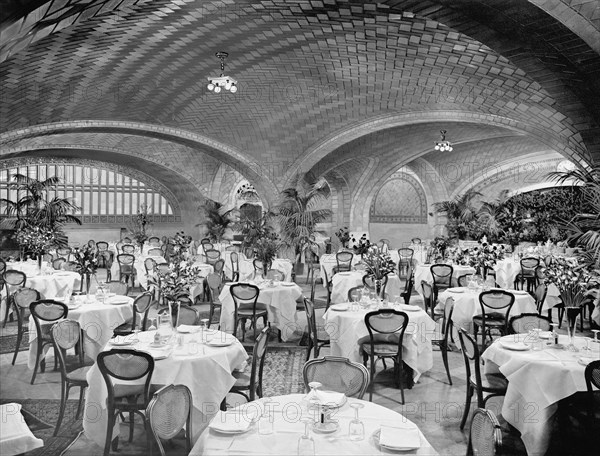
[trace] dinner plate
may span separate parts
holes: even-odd
[[[402,311],[413,312],[417,312],[421,310],[422,309],[418,306],[409,305],[403,304],[405,305],[400,305],[398,308]]]
[[[280,282],[281,287],[282,286],[291,287],[297,285],[293,282]]]
[[[584,366],[586,366],[593,361],[597,359],[598,358],[588,357],[578,357],[577,359],[578,363]]]
[[[68,305],[68,307],[69,310],[74,310],[79,308],[80,306],[81,308],[81,304],[72,304]]]
[[[215,338],[207,342],[207,345],[214,347],[225,347],[230,346],[233,342],[235,340],[227,338],[228,339],[226,339]]]
[[[110,341],[109,339],[109,344],[113,346],[128,346],[133,345],[132,341],[130,340],[122,339],[124,340],[119,340],[111,339]]]
[[[127,304],[130,302],[129,298],[128,298],[124,296],[114,296],[114,297],[108,300],[108,303],[112,305],[118,305]]]
[[[552,332],[550,331],[543,331],[539,333],[540,340],[541,339],[551,339],[552,337]]]
[[[512,290],[511,292],[516,295],[528,295],[529,293],[527,291],[521,290]]]
[[[348,304],[334,304],[330,306],[330,309],[336,311],[347,311],[349,308]]]
[[[518,342],[500,341],[500,345],[504,348],[509,350],[518,351],[525,351],[530,350],[530,346],[522,342]]]
[[[153,342],[147,345],[150,347],[156,349],[165,349],[169,346],[167,344],[161,343],[157,343]]]
[[[177,327],[177,332],[184,334],[191,334],[199,332],[201,328],[200,326],[199,326],[179,325],[181,326]]]
[[[335,275],[342,276],[348,276],[352,274],[352,272],[339,272]]]
[[[458,289],[448,289],[447,291],[451,293],[464,293],[465,291],[464,289],[460,289],[456,288]]]
[[[372,435],[374,443],[381,448],[385,449],[389,451],[398,452],[404,452],[413,450],[421,448],[420,442],[418,446],[409,446],[397,447],[382,445],[379,440],[380,438],[381,429],[377,429]]]

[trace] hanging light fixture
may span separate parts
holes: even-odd
[[[228,54],[227,52],[216,52],[216,57],[220,59],[221,63],[221,75],[218,77],[208,77],[209,82],[207,86],[208,90],[216,93],[220,93],[223,88],[231,92],[232,93],[236,93],[238,89],[237,86],[237,80],[228,76],[224,76],[224,61]]]
[[[435,147],[433,148],[437,151],[452,151],[453,149],[452,144],[448,141],[447,141],[445,136],[446,134],[446,130],[442,130],[440,131],[441,135],[441,140],[435,142]]]

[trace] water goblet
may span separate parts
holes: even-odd
[[[591,347],[590,349],[589,345],[592,340],[591,338],[587,337],[585,337],[585,340],[586,346],[581,349],[581,350],[586,351],[591,351]]]
[[[354,402],[349,405],[354,409],[355,413],[354,419],[350,421],[349,426],[349,439],[353,441],[358,441],[363,440],[365,436],[364,425],[359,418],[359,409],[365,406],[362,403]]]
[[[302,418],[302,422],[304,423],[305,427],[304,434],[298,439],[297,454],[300,456],[315,456],[315,445],[314,440],[309,434],[309,426],[313,424],[313,420],[310,418]]]
[[[268,398],[263,398],[262,401],[264,405],[264,410],[259,418],[258,423],[258,433],[264,435],[272,434],[274,431],[274,416],[271,410],[274,404],[272,400]]]

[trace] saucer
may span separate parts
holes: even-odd
[[[339,428],[339,423],[336,421],[329,421],[331,422],[321,423],[314,423],[312,427],[313,431],[317,433],[326,434],[328,434],[336,432]]]

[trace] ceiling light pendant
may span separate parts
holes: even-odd
[[[220,93],[223,88],[227,91],[229,91],[232,93],[236,93],[238,89],[237,86],[237,80],[228,76],[224,75],[224,61],[228,56],[228,52],[216,52],[216,57],[220,59],[221,63],[221,75],[217,77],[209,77],[207,78],[209,82],[207,86],[207,89],[216,93]]]
[[[437,151],[452,151],[453,149],[452,144],[448,141],[447,141],[445,137],[446,133],[446,130],[442,130],[440,131],[441,135],[441,140],[435,142],[435,147],[433,148]]]

